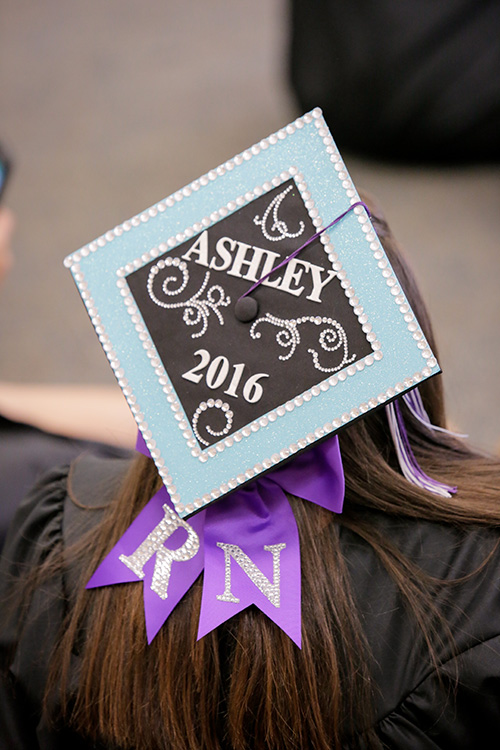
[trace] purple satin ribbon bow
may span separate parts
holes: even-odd
[[[296,521],[285,493],[290,493],[336,513],[341,513],[344,495],[344,477],[338,441],[334,436],[296,456],[288,462],[211,505],[185,521],[176,514],[166,489],[162,487],[143,509],[88,582],[87,588],[144,580],[144,602],[147,637],[149,643],[204,568],[204,581],[198,633],[199,639],[251,604],[255,604],[301,647],[300,547]],[[149,456],[144,440],[139,436],[136,449]]]

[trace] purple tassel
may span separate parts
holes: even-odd
[[[421,396],[417,388],[416,388],[402,395],[406,405],[414,417],[422,424],[426,427],[432,430],[442,432],[451,436],[461,438],[467,438],[468,434],[460,434],[432,424],[423,404]]]
[[[414,455],[410,445],[399,403],[395,401],[386,406],[386,411],[388,422],[401,470],[408,482],[437,495],[450,498],[458,489],[437,481],[425,474],[420,467]],[[416,390],[403,396],[407,405],[416,418],[431,429],[441,429],[431,424],[422,402],[420,395]],[[416,392],[417,394],[408,405],[407,397]]]

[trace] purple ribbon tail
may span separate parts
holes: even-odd
[[[152,640],[172,611],[194,582],[203,569],[203,530],[205,511],[190,519],[189,525],[178,517],[166,489],[162,487],[147,504],[111,551],[99,566],[87,584],[88,589],[109,585],[143,580],[145,618],[148,643]]]
[[[334,436],[257,480],[207,509],[205,525],[205,571],[198,637],[202,637],[228,619],[252,604],[256,605],[300,647],[301,643],[301,602],[300,549],[297,525],[285,491],[337,513],[342,512],[345,484],[338,439]]]
[[[263,478],[207,509],[205,525],[205,573],[198,634],[199,639],[250,605],[255,604],[300,647],[301,643],[301,594],[299,537],[296,522],[290,505],[284,492],[270,480]]]

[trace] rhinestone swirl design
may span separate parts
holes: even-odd
[[[226,421],[225,427],[221,430],[217,431],[211,428],[210,425],[205,425],[204,429],[213,437],[222,437],[230,432],[233,422],[233,414],[228,403],[224,402],[220,399],[209,399],[206,401],[202,401],[194,413],[192,421],[192,428],[195,435],[199,442],[208,446],[210,443],[201,436],[198,428],[198,424],[201,416],[210,409],[218,409],[224,414]]]
[[[307,352],[311,354],[314,367],[320,371],[330,373],[338,371],[355,360],[356,354],[349,355],[349,348],[346,334],[342,325],[332,318],[317,316],[305,316],[295,319],[283,319],[266,312],[266,315],[256,320],[250,330],[250,335],[254,340],[261,338],[261,332],[256,329],[260,324],[267,323],[280,328],[275,338],[280,347],[288,349],[288,353],[278,355],[278,359],[285,361],[292,357],[301,342],[299,326],[306,323],[311,323],[317,326],[325,325],[319,335],[318,341],[322,350],[329,353],[341,350],[343,355],[341,362],[332,367],[326,367],[320,363],[320,358],[318,352],[310,347]]]
[[[281,204],[288,193],[292,190],[293,186],[291,185],[273,198],[266,210],[261,219],[257,214],[254,218],[254,224],[260,226],[264,237],[270,241],[274,242],[282,240],[286,238],[290,239],[299,237],[305,231],[305,225],[303,221],[300,221],[298,231],[294,233],[289,232],[288,227],[285,221],[278,218],[278,211]],[[268,218],[272,211],[272,223],[268,230]],[[271,234],[271,232],[277,232],[277,234]]]
[[[192,338],[198,338],[204,335],[208,328],[210,312],[215,313],[220,325],[224,325],[224,320],[219,308],[228,306],[231,301],[221,285],[215,284],[208,288],[205,299],[201,298],[208,286],[210,279],[210,271],[206,272],[203,282],[199,290],[187,300],[182,302],[167,302],[159,299],[154,289],[155,283],[158,279],[161,272],[171,268],[179,270],[181,278],[177,275],[173,276],[167,275],[161,283],[161,290],[166,297],[174,297],[182,293],[189,283],[189,272],[186,263],[178,258],[160,259],[150,270],[147,282],[147,290],[150,298],[157,305],[165,309],[184,308],[183,321],[188,326],[202,326],[199,330],[191,334]],[[176,282],[180,284],[176,289],[171,288],[171,284]]]

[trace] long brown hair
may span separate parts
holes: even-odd
[[[138,457],[100,527],[64,557],[82,568],[81,587],[62,627],[60,643],[54,655],[47,694],[47,707],[59,703],[60,716],[80,733],[111,747],[188,750],[231,748],[302,748],[381,747],[371,727],[374,690],[370,675],[370,650],[366,643],[340,541],[341,527],[348,528],[372,547],[401,592],[432,659],[434,638],[449,636],[434,607],[432,594],[438,583],[422,572],[371,523],[369,509],[389,515],[461,525],[470,524],[500,525],[498,461],[473,453],[464,443],[448,435],[427,430],[402,405],[410,441],[419,464],[432,477],[460,487],[452,499],[432,495],[408,483],[400,473],[383,408],[343,430],[340,436],[346,479],[345,511],[338,517],[314,505],[291,497],[301,539],[303,647],[301,651],[257,609],[249,608],[201,640],[195,640],[202,587],[201,575],[148,647],[143,620],[142,586],[131,584],[86,591],[84,583],[160,485],[153,461]],[[432,349],[436,350],[428,316],[414,279],[378,208],[370,201],[373,223]],[[435,425],[446,424],[440,375],[419,386],[426,409]],[[79,653],[81,664],[76,690],[69,689],[74,651]],[[61,564],[55,556],[45,571]]]

